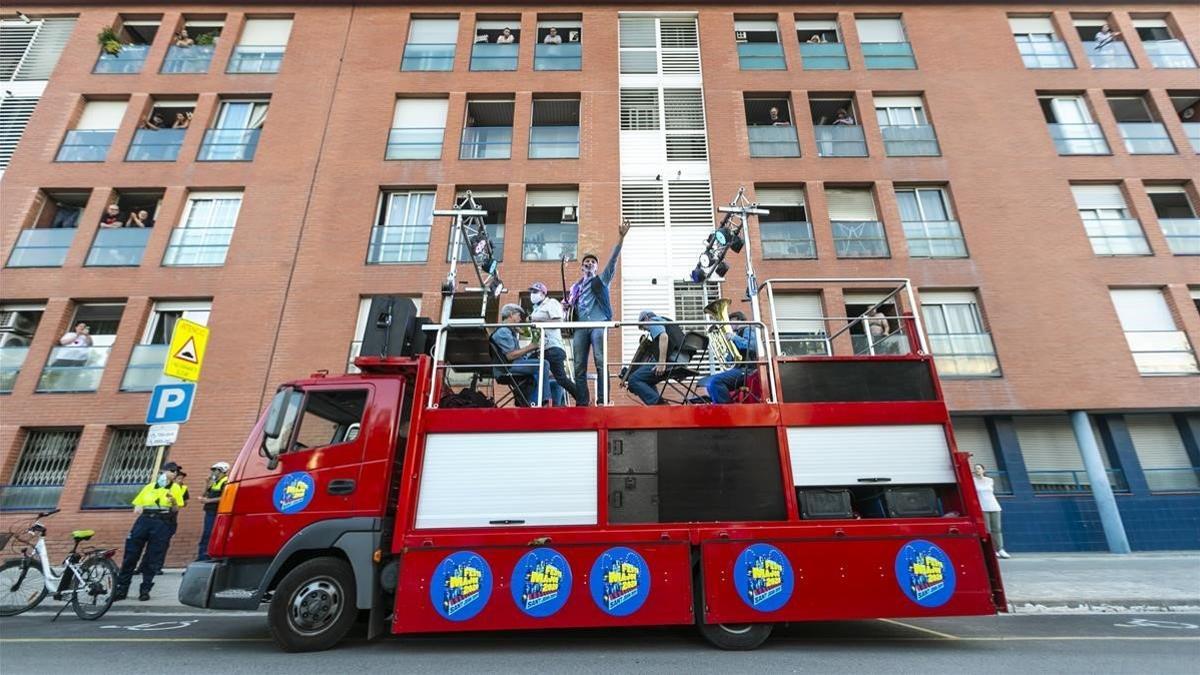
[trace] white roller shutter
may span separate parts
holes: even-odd
[[[887,293],[881,292],[869,292],[855,291],[853,292],[844,292],[843,297],[844,303],[848,305],[855,304],[860,304],[873,305],[883,300],[887,295]]]
[[[828,188],[825,191],[830,220],[835,221],[877,221],[875,206],[870,189]]]
[[[995,471],[999,469],[991,439],[984,417],[952,417],[952,429],[957,449],[961,452],[970,453],[970,464],[983,464],[987,471]]]
[[[251,46],[282,46],[287,45],[292,27],[293,19],[248,19],[245,23],[238,45]]]
[[[1152,19],[1133,19],[1133,25],[1137,28],[1167,28],[1168,26],[1165,19],[1157,18]]]
[[[776,21],[770,20],[735,20],[735,31],[764,31],[777,32],[777,25]]]
[[[1172,416],[1168,414],[1125,415],[1126,424],[1150,491],[1190,491],[1200,488],[1200,478],[1197,474]]]
[[[837,21],[832,19],[825,20],[795,20],[795,26],[797,30],[819,30],[823,31],[830,30],[837,30]]]
[[[453,44],[457,42],[458,19],[415,19],[411,22],[408,42],[412,44]]]
[[[1168,185],[1156,184],[1154,185],[1146,185],[1145,189],[1148,194],[1186,194],[1186,190],[1184,186],[1180,185]]]
[[[1010,17],[1009,21],[1011,28],[1013,34],[1055,34],[1054,28],[1051,19],[1043,16],[1044,17]]]
[[[515,31],[520,31],[520,18],[514,18],[509,20],[477,20],[475,24],[477,30],[501,30],[505,28]]]
[[[1071,190],[1079,209],[1125,209],[1126,205],[1120,186],[1113,184],[1106,185],[1072,185]]]
[[[922,305],[968,304],[977,304],[977,299],[975,293],[971,291],[925,291],[923,290],[919,292],[919,299]]]
[[[127,106],[127,101],[90,101],[86,104],[82,114],[74,129],[80,130],[114,130],[119,127]]]
[[[581,28],[582,22],[579,20],[556,19],[552,20],[546,20],[538,21],[537,26],[539,29],[552,27],[559,28]]]
[[[396,101],[392,128],[417,129],[445,128],[447,115],[448,99],[442,98],[433,98],[419,99],[401,98]]]
[[[1176,326],[1161,289],[1115,289],[1110,291],[1113,303],[1124,331],[1176,331]]]
[[[892,425],[876,426],[793,427],[786,429],[794,484],[798,486],[930,484],[956,482],[944,430],[940,425]]]
[[[472,189],[468,190],[464,189],[458,191],[456,194],[456,199],[461,199],[466,196],[466,195],[469,190],[474,198],[507,198],[507,192],[504,190]]]
[[[1103,19],[1074,19],[1072,24],[1078,27],[1099,27],[1107,25],[1107,21]]]
[[[825,331],[822,308],[821,294],[814,292],[809,293],[774,293],[776,331],[780,333],[794,333],[819,334]]]
[[[1015,417],[1014,424],[1027,471],[1061,471],[1065,470],[1084,471],[1084,464],[1070,422],[1066,416],[1038,416],[1034,417]]]
[[[447,434],[431,434],[427,437],[416,519],[417,529],[463,527],[480,528],[517,525],[592,525],[597,523],[598,466],[598,437],[595,431],[576,432]]]
[[[805,206],[804,191],[802,187],[756,187],[754,191],[757,203],[766,206],[772,205],[783,206]]]
[[[526,193],[526,202],[528,207],[550,207],[573,206],[578,204],[578,190],[554,190],[532,189]]]
[[[901,18],[860,18],[856,20],[860,43],[899,43],[907,41]]]
[[[876,109],[885,108],[914,108],[919,109],[923,108],[923,102],[920,96],[881,96],[874,98],[874,105]]]

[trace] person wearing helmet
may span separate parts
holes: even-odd
[[[208,560],[208,549],[209,541],[216,518],[219,501],[228,482],[228,474],[230,470],[230,466],[227,462],[222,461],[212,464],[206,489],[200,501],[203,505],[204,515],[203,527],[198,550],[198,561]]]

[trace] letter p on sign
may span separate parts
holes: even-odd
[[[190,417],[190,412],[196,387],[195,383],[158,384],[153,390],[146,416],[146,425],[169,424],[178,424],[186,422]]]

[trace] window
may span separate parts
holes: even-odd
[[[1162,289],[1111,289],[1110,294],[1136,366],[1142,375],[1188,375],[1200,372],[1192,347],[1185,333],[1178,330]]]
[[[291,18],[249,18],[245,21],[238,44],[234,48],[227,70],[228,73],[277,73],[280,68],[289,39],[293,21]]]
[[[26,358],[31,343],[44,312],[44,304],[19,304],[11,303],[0,305],[0,393],[9,393],[13,391],[16,379]]]
[[[82,503],[83,509],[130,509],[132,500],[146,484],[153,480],[165,458],[167,446],[148,447],[146,443],[148,429],[144,427],[110,428],[108,449],[97,481],[88,485]]]
[[[1187,423],[1182,418],[1178,424],[1175,416],[1168,414],[1138,414],[1124,416],[1125,423],[1149,488],[1153,492],[1200,491],[1200,467],[1195,466],[1181,437],[1179,423]]]
[[[1194,152],[1200,155],[1200,92],[1168,92],[1174,108]]]
[[[971,291],[930,291],[920,291],[921,308],[931,348],[940,377],[997,377],[1001,374],[991,337],[984,324],[975,293]]]
[[[1013,422],[1029,479],[1035,494],[1062,494],[1089,492],[1091,482],[1087,472],[1069,419],[1064,415],[1014,417]],[[1111,460],[1102,445],[1101,455],[1114,491],[1127,492],[1128,488],[1122,472],[1118,469],[1109,468]]]
[[[176,381],[162,374],[163,368],[176,323],[182,319],[207,326],[211,310],[211,301],[160,301],[155,304],[140,342],[134,347],[121,384],[121,391],[149,391],[156,385]]]
[[[795,21],[795,28],[800,47],[803,69],[808,70],[845,70],[850,68],[836,18],[818,18],[802,17],[798,15]]]
[[[114,29],[111,39],[104,42],[92,72],[99,74],[133,74],[141,72],[147,55],[160,27],[160,21],[156,19],[133,20],[122,17],[118,25]]]
[[[223,21],[199,20],[187,20],[180,32],[174,35],[162,65],[161,72],[166,74],[179,73],[207,73],[215,48],[223,27]]]
[[[1059,155],[1108,155],[1110,151],[1100,127],[1094,123],[1086,102],[1082,96],[1077,95],[1049,96],[1039,96],[1039,102],[1057,151]]]
[[[7,267],[61,267],[65,260],[77,229],[79,218],[90,196],[90,191],[54,190],[42,190],[37,197],[34,205],[38,214],[31,227],[20,232],[7,262]]]
[[[433,219],[434,191],[383,191],[381,195],[377,221],[372,230],[370,246],[367,259],[368,264],[423,262],[427,260],[428,247]]]
[[[1150,249],[1139,222],[1129,214],[1120,185],[1076,185],[1070,186],[1095,255],[1150,255]]]
[[[149,161],[164,162],[175,161],[181,148],[196,105],[196,99],[186,100],[159,100],[152,103],[150,111],[137,129],[125,157],[125,161]]]
[[[115,193],[102,219],[85,261],[85,266],[127,267],[140,265],[148,241],[157,217],[163,194],[161,190],[140,191],[136,190],[122,190]],[[116,220],[108,223],[108,212],[115,203]]]
[[[810,98],[810,106],[819,157],[864,157],[868,155],[864,132],[852,99],[845,97],[836,98]]]
[[[660,106],[659,93],[657,89],[621,88],[620,93],[620,131],[658,131],[661,127]]]
[[[68,131],[60,147],[56,160],[60,162],[103,162],[124,116],[128,101],[87,101],[74,129]]]
[[[907,38],[901,17],[856,17],[856,24],[867,69],[915,69],[916,65],[912,48]]]
[[[299,422],[299,427],[291,446],[291,452],[296,452],[354,441],[358,435],[347,433],[360,428],[368,396],[368,389],[353,389],[351,390],[319,390],[309,391],[307,395],[303,415]]]
[[[854,321],[848,323],[853,354],[857,356],[896,355],[908,354],[912,351],[906,322],[899,318],[900,314],[895,295],[889,296],[886,292],[863,290],[859,288],[844,288],[843,293],[844,310],[840,315],[844,317],[864,317],[878,313],[888,318],[877,317],[872,320]]]
[[[1175,255],[1200,255],[1200,223],[1184,186],[1180,185],[1148,185],[1146,189],[1171,252]]]
[[[825,322],[820,292],[807,293],[786,293],[774,294],[771,300],[772,327],[776,338],[776,352],[783,356],[831,355],[832,351]]]
[[[460,150],[460,159],[508,159],[511,155],[512,131],[514,116],[514,101],[509,98],[505,100],[468,100],[467,105],[466,117]]]
[[[42,511],[57,507],[67,473],[76,450],[81,431],[77,429],[61,430],[29,429],[26,433],[24,442],[13,473],[7,485],[0,486],[0,511]]]
[[[254,157],[269,106],[269,102],[260,100],[226,100],[221,102],[214,126],[206,130],[198,157],[198,161],[251,161]]]
[[[370,312],[372,301],[378,297],[385,297],[385,295],[369,296],[360,299],[353,337],[350,346],[346,372],[351,374],[360,372],[358,368],[354,365],[354,361],[361,353],[363,334],[371,318]],[[422,304],[422,298],[418,296],[404,296],[413,301],[419,314]]]
[[[876,96],[874,100],[877,119],[881,129],[887,156],[936,156],[941,154],[934,129],[926,117],[922,99],[918,96],[914,97],[894,96]]]
[[[969,453],[969,462],[973,472],[975,464],[983,464],[987,476],[993,478],[995,494],[1012,494],[1008,473],[996,454],[986,418],[982,417],[963,417],[953,416],[952,421],[954,439],[958,451]]]
[[[68,41],[75,25],[76,18],[40,18],[24,16],[19,19],[0,19],[0,82],[4,83],[3,94],[0,98],[0,177],[8,165],[31,116]]]
[[[567,18],[551,18],[539,16],[537,27],[537,42],[535,50],[534,70],[547,71],[562,70],[566,71],[581,70],[582,61],[581,38],[581,22],[578,16]]]
[[[1131,154],[1175,154],[1175,148],[1164,126],[1154,115],[1144,96],[1117,96],[1109,95],[1107,99],[1122,135],[1127,152]]]
[[[519,45],[521,32],[520,27],[520,16],[501,19],[477,21],[471,57],[470,67],[471,71],[511,71],[517,69]]]
[[[954,217],[946,191],[940,187],[918,187],[906,188],[896,187],[896,195],[910,256],[916,258],[940,258],[967,257],[967,252],[960,226]]]
[[[786,70],[785,57],[780,43],[777,21],[773,18],[765,19],[743,18],[735,18],[735,39],[741,70]]]
[[[1133,17],[1133,24],[1147,54],[1155,68],[1196,68],[1196,63],[1185,42],[1174,35],[1165,18],[1141,18]]]
[[[530,189],[526,195],[526,211],[522,250],[522,260],[554,260],[575,259],[577,252],[577,243],[579,224],[578,189]]]
[[[836,255],[840,258],[853,258],[890,257],[890,253],[882,223],[878,221],[873,196],[870,188],[826,188],[826,198],[833,235]]]
[[[453,69],[458,28],[458,18],[442,18],[440,19],[413,19],[410,24],[408,38],[402,60],[401,71],[449,71]]]
[[[815,259],[817,255],[812,225],[808,217],[804,191],[803,187],[770,186],[755,186],[755,199],[760,206],[771,212],[758,217],[762,247],[763,259]]]
[[[703,95],[700,88],[666,88],[662,91],[664,119],[666,161],[707,162],[707,141]]]
[[[437,159],[441,158],[448,104],[448,98],[401,98],[396,101],[392,126],[388,139],[385,159],[390,160],[419,159]]]
[[[97,390],[113,345],[124,308],[123,304],[94,303],[78,305],[69,326],[51,350],[37,386],[37,392],[89,392]],[[81,324],[83,333],[75,329]]]
[[[534,98],[532,105],[532,125],[530,130],[529,155],[530,159],[553,158],[579,158],[580,132],[580,102],[578,98]]]
[[[1114,23],[1111,18],[1094,18],[1080,19],[1073,19],[1073,23],[1092,68],[1100,69],[1121,68],[1136,68],[1135,64],[1129,51],[1123,35],[1115,35]]]
[[[1015,40],[1025,66],[1030,69],[1055,68],[1074,68],[1075,66],[1066,46],[1059,38],[1049,16],[1035,16],[1031,17],[1010,17],[1009,22]]]
[[[224,264],[236,223],[242,199],[242,192],[197,192],[189,195],[181,226],[173,230],[163,261],[163,266],[219,266]]]
[[[668,16],[656,17],[621,15],[619,19],[619,54],[621,74],[696,74],[700,72],[697,20],[693,17]]]
[[[505,229],[507,204],[507,193],[503,190],[492,190],[470,189],[472,196],[479,207],[487,212],[485,219],[485,227],[492,244],[494,259],[498,262],[503,262]],[[463,263],[471,263],[472,257],[465,241],[460,243],[458,262]],[[463,199],[469,189],[460,189],[456,195],[456,202]],[[450,247],[453,243],[453,232],[451,234],[447,250],[447,261],[450,261],[451,251]]]
[[[801,155],[789,99],[785,96],[746,95],[744,101],[749,147],[751,157],[797,157]]]

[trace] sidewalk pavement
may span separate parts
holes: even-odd
[[[1157,552],[1120,555],[1101,553],[1037,553],[1015,554],[1011,559],[999,561],[1010,610],[1018,612],[1055,611],[1173,611],[1200,608],[1200,552]],[[139,602],[134,596],[114,607],[124,611],[195,611],[178,603],[177,595],[183,569],[168,569],[157,579],[149,602]]]

